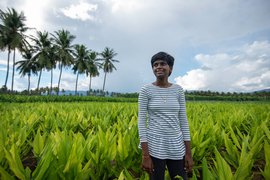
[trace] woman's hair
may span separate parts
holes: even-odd
[[[158,52],[157,54],[153,55],[151,59],[151,64],[153,68],[153,66],[154,62],[158,60],[162,60],[166,61],[169,66],[172,67],[173,67],[174,63],[174,58],[170,55],[168,53],[162,52]]]

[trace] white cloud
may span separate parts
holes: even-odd
[[[137,0],[128,0],[130,1],[124,0],[112,0],[111,3],[112,3],[111,5],[112,13],[121,13],[126,12],[124,13],[129,13],[133,12],[142,8],[143,6],[142,2],[141,2]]]
[[[127,33],[138,33],[138,38],[143,38],[152,42],[152,45],[158,42],[171,42],[178,44],[182,42],[189,43],[196,45],[206,43],[215,43],[223,40],[232,39],[236,37],[241,37],[251,33],[257,30],[262,30],[270,28],[268,21],[269,9],[269,2],[261,0],[259,1],[251,1],[244,3],[241,1],[230,0],[221,2],[212,0],[207,0],[202,2],[192,1],[173,0],[165,1],[150,0],[146,1],[142,0],[106,0],[111,7],[112,14],[105,16],[110,18],[111,21],[105,20],[107,22]]]
[[[268,21],[270,16],[270,0],[252,0],[248,1],[236,0],[217,1],[213,0],[196,1],[174,0],[83,0],[46,0],[42,1],[26,0],[1,0],[0,8],[4,10],[8,7],[13,7],[19,12],[24,11],[27,19],[27,26],[34,27],[40,30],[45,30],[51,33],[60,29],[66,29],[76,36],[74,43],[84,43],[88,48],[101,52],[106,45],[112,48],[118,53],[116,58],[120,61],[115,72],[109,75],[106,81],[106,90],[113,91],[132,92],[137,90],[144,84],[155,79],[149,66],[149,57],[160,50],[170,52],[177,60],[174,69],[180,69],[183,76],[177,79],[189,89],[212,89],[225,91],[232,90],[246,90],[254,88],[269,86],[269,55],[268,51],[270,25]],[[67,73],[71,73],[72,81],[61,80],[61,86],[65,89],[74,89],[76,76],[68,69]],[[94,88],[102,89],[103,79],[102,71],[100,77],[94,78],[92,84]],[[89,80],[80,75],[78,89],[87,88]],[[50,83],[50,79],[42,75],[41,86],[45,86]],[[6,51],[0,55],[0,60],[6,60]],[[0,82],[5,82],[5,71],[1,71],[4,76],[0,77]],[[54,73],[54,84],[58,82],[58,73]],[[0,61],[1,68],[5,68],[7,63]],[[257,41],[238,48],[240,44]],[[134,68],[135,64],[140,65],[140,68]],[[182,65],[190,63],[182,69]],[[16,56],[16,61],[21,56]],[[196,67],[199,62],[201,67]],[[30,34],[35,35],[34,31]]]
[[[194,69],[188,72],[184,76],[175,78],[176,83],[182,85],[184,89],[191,90],[211,90],[222,91],[226,89],[230,91],[246,91],[257,90],[270,87],[270,43],[267,41],[255,41],[254,43],[246,45],[236,50],[232,53],[223,53],[211,55],[205,54],[199,54],[194,57],[201,64],[201,68]]]
[[[23,3],[22,4],[18,6],[18,10],[23,11],[25,16],[26,16],[26,23],[28,27],[35,28],[39,30],[43,30],[47,26],[45,22],[46,22],[46,16],[47,18],[46,10],[52,6],[53,1],[51,0],[40,1],[32,0],[26,0],[22,2],[19,3]]]
[[[192,70],[188,72],[187,73],[187,74],[182,77],[178,77],[175,79],[177,83],[184,87],[185,89],[190,90],[202,89],[206,88],[207,84],[206,83],[207,79],[206,75],[202,69],[194,69],[196,70]]]
[[[0,60],[0,65],[5,65],[6,67],[7,63],[7,60]]]
[[[82,1],[80,1],[79,4],[75,5],[73,4],[66,8],[61,9],[61,10],[65,16],[69,17],[73,19],[78,19],[84,21],[88,20],[95,21],[96,19],[93,15],[89,14],[97,11],[98,7],[98,5],[96,4],[92,4]]]
[[[5,68],[0,68],[0,71],[5,71],[5,73],[7,69]]]

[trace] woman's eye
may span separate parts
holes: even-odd
[[[154,67],[158,67],[158,65],[162,66],[166,66],[168,64],[164,62],[160,62],[162,63],[156,63],[155,62]]]
[[[160,63],[161,66],[164,66],[168,63],[161,62],[163,63]]]

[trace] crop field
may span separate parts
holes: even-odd
[[[148,179],[148,175],[140,169],[141,157],[141,152],[138,148],[139,142],[137,124],[137,103],[114,102],[63,102],[47,103],[38,102],[34,103],[0,103],[0,179],[75,179]],[[190,126],[192,141],[192,152],[195,165],[192,179],[233,179],[237,180],[246,179],[270,179],[270,102],[249,102],[187,102],[187,113]]]

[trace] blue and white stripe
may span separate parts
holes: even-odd
[[[148,84],[143,86],[140,92],[139,97],[139,103],[138,126],[139,132],[140,142],[148,142],[148,146],[150,155],[157,158],[162,159],[182,159],[185,154],[185,148],[184,141],[190,141],[190,133],[186,113],[185,98],[183,88],[176,84],[172,84],[169,88],[161,88],[152,84]]]

